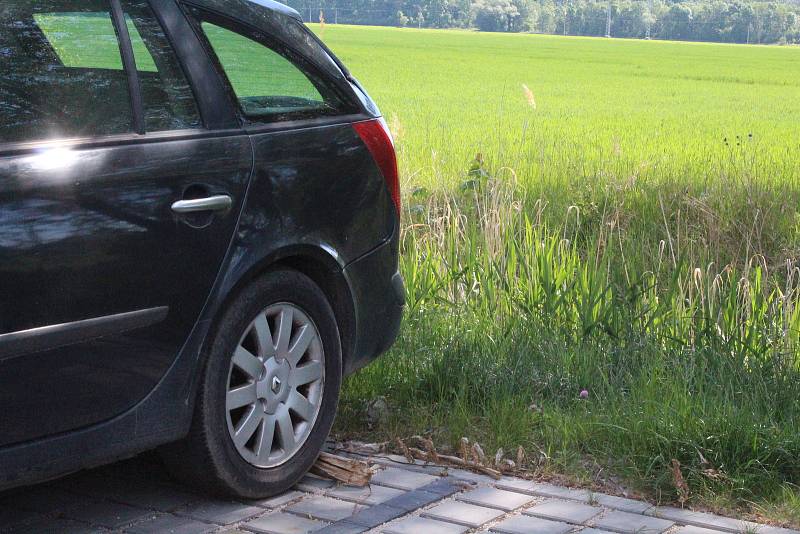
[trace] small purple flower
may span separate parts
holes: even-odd
[[[588,390],[584,389],[580,391],[579,397],[582,399],[586,399],[589,397],[589,393]]]

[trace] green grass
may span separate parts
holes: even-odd
[[[544,474],[563,473],[587,483],[613,474],[638,491],[666,503],[678,498],[669,463],[677,458],[689,487],[689,505],[743,512],[800,525],[800,382],[798,280],[800,169],[800,49],[788,48],[611,40],[326,25],[314,28],[364,83],[381,106],[397,138],[404,192],[402,270],[408,286],[409,305],[399,342],[387,355],[346,382],[337,432],[373,440],[427,433],[441,446],[455,447],[462,435],[515,459],[518,445],[526,451],[525,467]],[[364,406],[377,396],[387,397],[391,415],[367,432]]]

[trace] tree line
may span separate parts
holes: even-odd
[[[298,10],[307,21],[317,22],[321,18],[327,22],[393,26],[409,26],[431,28],[476,28],[483,31],[552,33],[575,35],[741,43],[786,44],[800,43],[800,3],[787,1],[778,2],[731,0],[610,0],[606,1],[590,0],[321,0],[288,0],[288,4]]]

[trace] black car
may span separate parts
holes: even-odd
[[[360,368],[392,345],[399,327],[405,291],[398,271],[399,191],[396,159],[391,137],[376,107],[347,69],[304,25],[295,11],[269,0],[4,0],[0,6],[0,443],[0,490],[43,480],[159,447],[171,471],[198,486],[242,497],[265,497],[293,485],[314,463],[334,420],[342,376]]]

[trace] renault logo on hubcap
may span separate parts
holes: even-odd
[[[276,376],[274,376],[272,380],[271,387],[272,392],[276,394],[280,391],[281,387],[282,384],[280,379]]]

